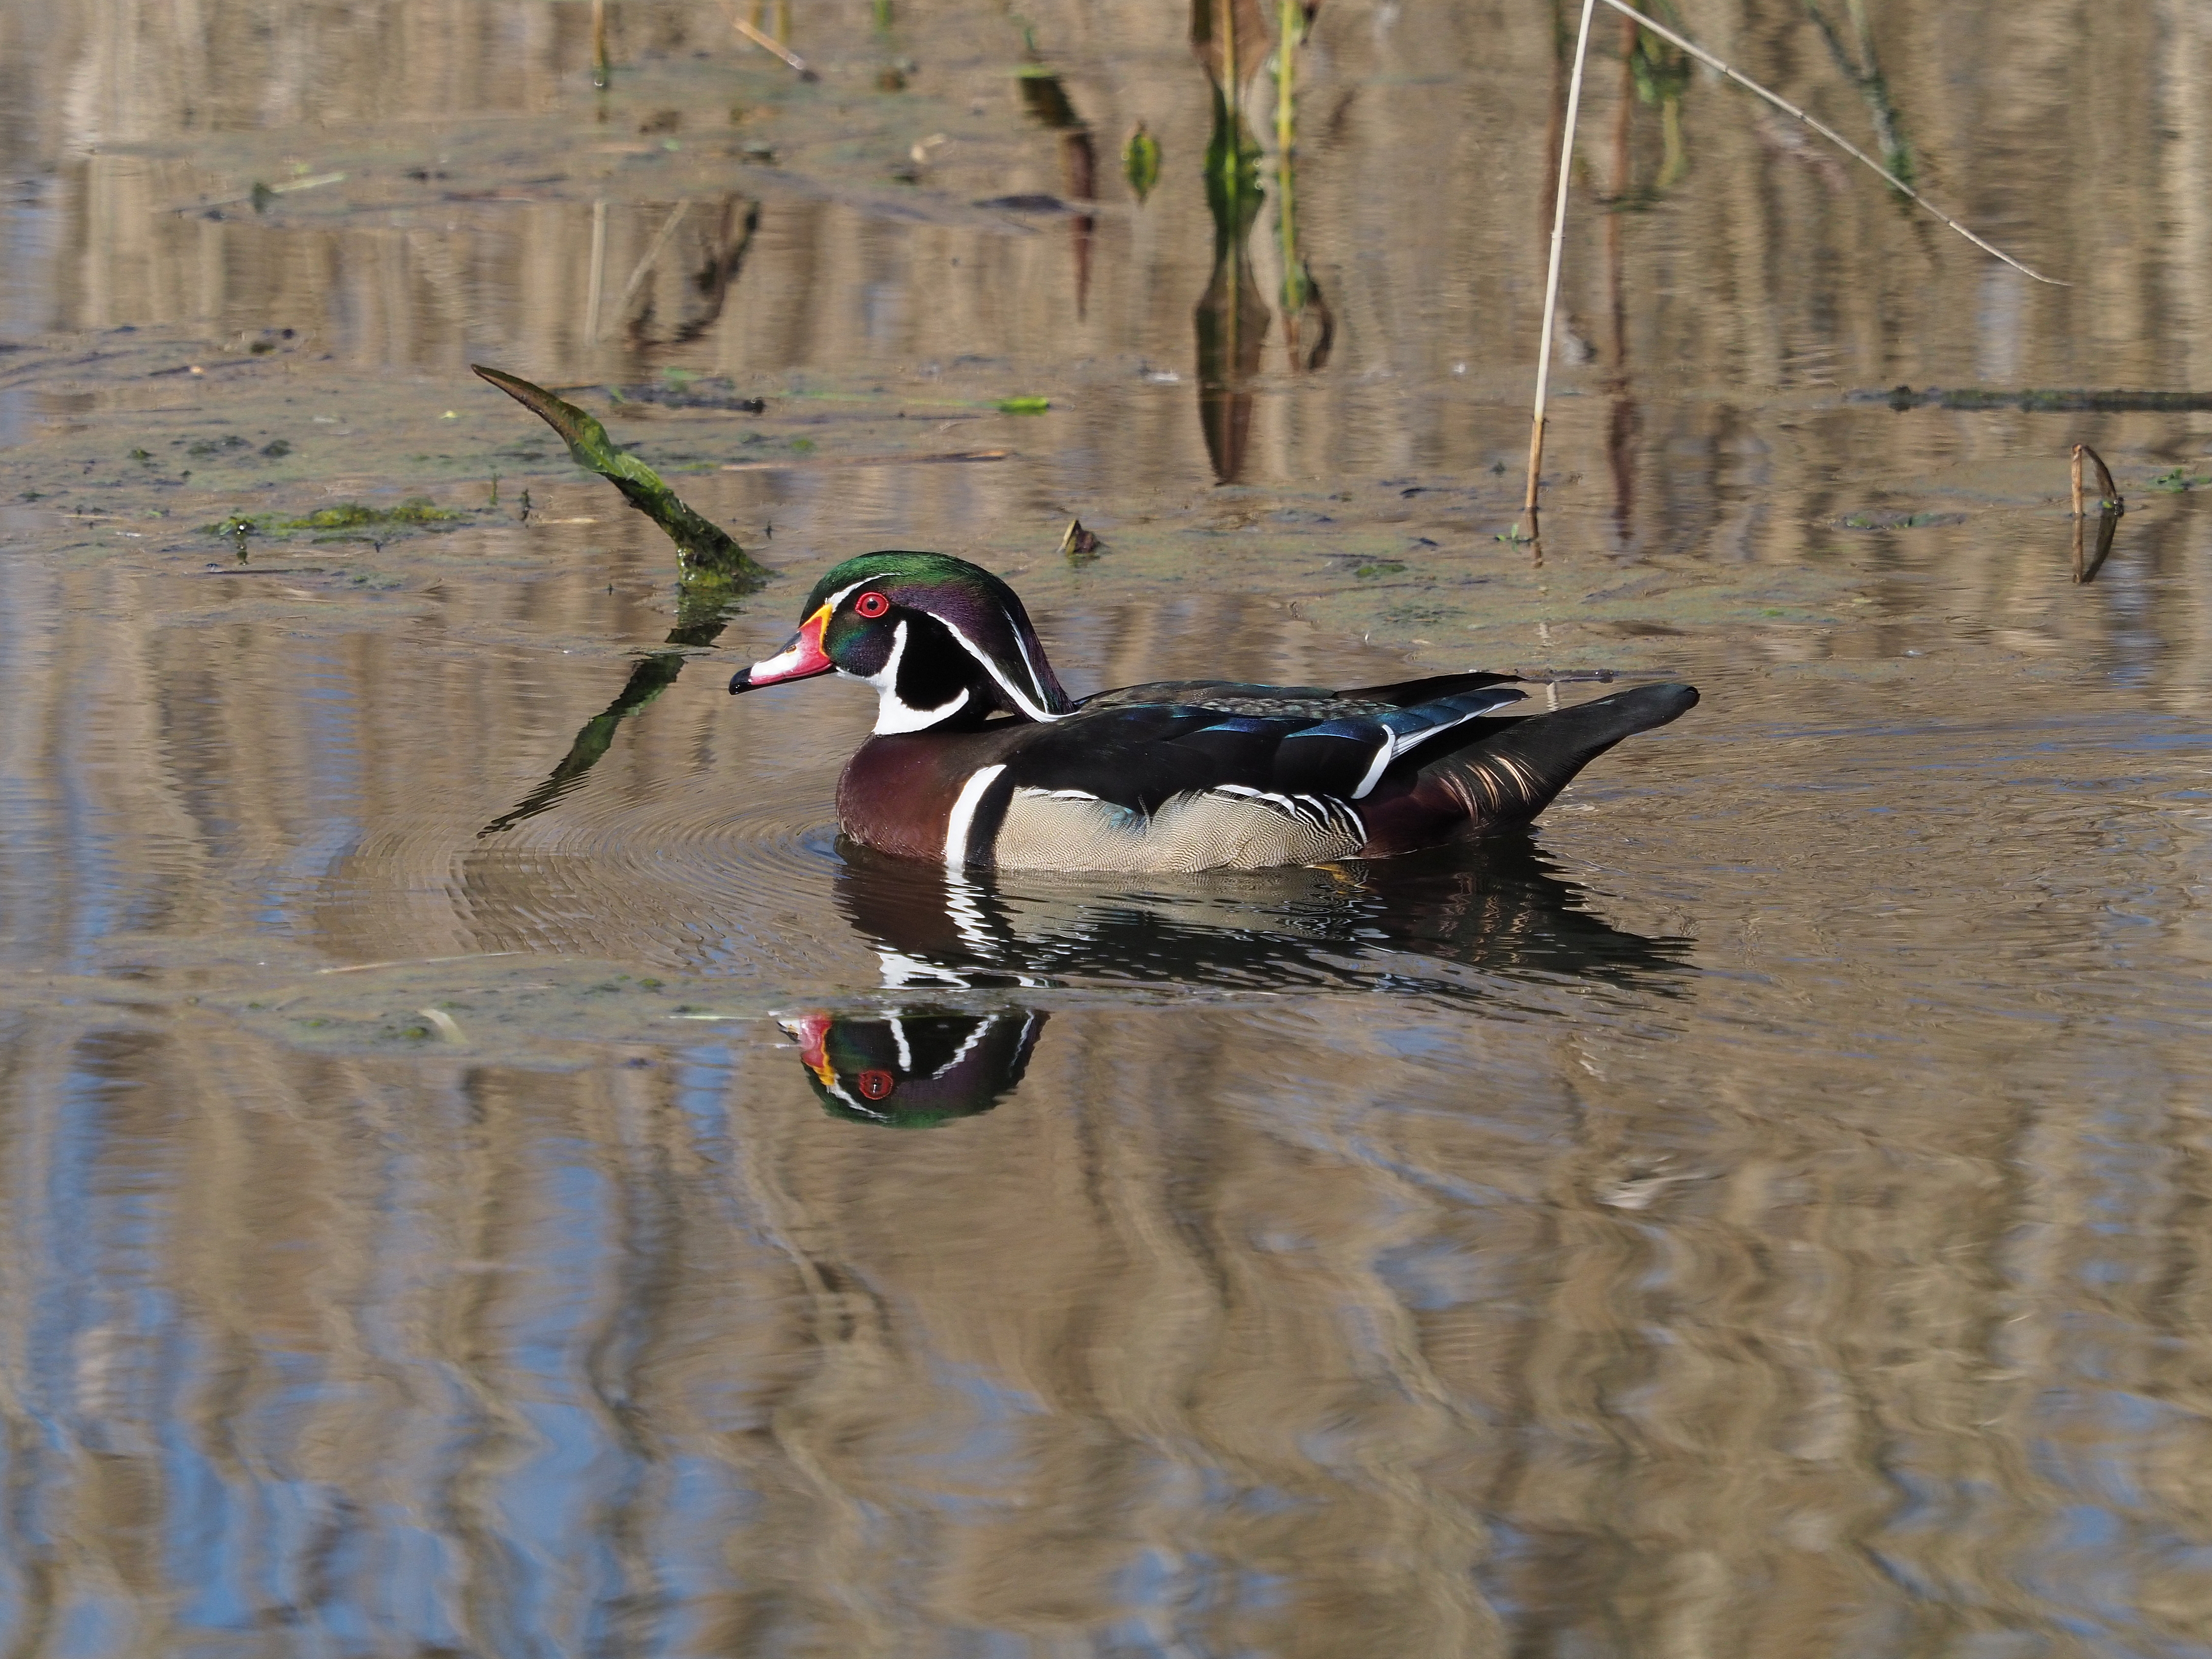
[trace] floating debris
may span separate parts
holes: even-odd
[[[1105,544],[1101,538],[1084,526],[1079,519],[1071,518],[1057,551],[1065,556],[1072,566],[1079,566],[1094,562],[1106,550]]]
[[[2012,391],[1980,388],[1926,388],[1917,392],[1906,384],[1886,391],[1858,390],[1848,393],[1844,401],[1850,404],[1885,404],[1897,410],[1931,407],[1965,410],[2011,409],[2031,412],[2212,412],[2212,392],[2105,389],[2037,389]]]

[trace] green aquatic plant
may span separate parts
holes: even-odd
[[[1124,145],[1122,157],[1124,175],[1141,205],[1156,186],[1160,174],[1162,154],[1158,141],[1140,120],[1130,134]]]
[[[483,365],[472,365],[472,371],[536,414],[562,438],[577,464],[611,481],[631,505],[658,525],[677,546],[680,568],[686,579],[708,578],[726,580],[758,580],[768,574],[728,534],[684,503],[649,465],[614,444],[601,422],[591,414],[527,380]]]
[[[1659,110],[1662,131],[1662,160],[1645,199],[1656,199],[1680,182],[1688,167],[1681,108],[1690,83],[1692,62],[1688,55],[1639,27],[1632,25],[1632,39],[1626,65],[1639,102]],[[1679,13],[1664,0],[1656,0],[1670,21],[1680,23]]]

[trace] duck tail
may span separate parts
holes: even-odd
[[[1565,709],[1494,722],[1504,728],[1422,768],[1417,791],[1425,796],[1439,792],[1462,806],[1474,831],[1485,832],[1525,823],[1543,810],[1588,763],[1627,737],[1669,723],[1699,701],[1696,689],[1679,683],[1636,687]]]

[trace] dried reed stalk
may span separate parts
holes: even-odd
[[[811,81],[819,78],[800,57],[754,24],[732,14],[730,19],[733,29],[747,40],[780,59],[799,74],[802,79]],[[787,9],[779,9],[779,21],[787,30],[788,16]]]
[[[1583,0],[1571,81],[1561,147],[1555,208],[1550,248],[1524,507],[1532,521],[1536,511],[1548,388],[1548,375],[1562,260],[1564,233],[1570,185],[1571,160],[1595,0]]]

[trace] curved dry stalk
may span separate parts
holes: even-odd
[[[2067,288],[2069,283],[2044,275],[2016,259],[1934,206],[1915,189],[1827,125],[1642,12],[1625,0],[1602,0],[1604,3],[1784,111],[1883,178],[1891,185],[1946,225],[1988,253],[2038,283]]]

